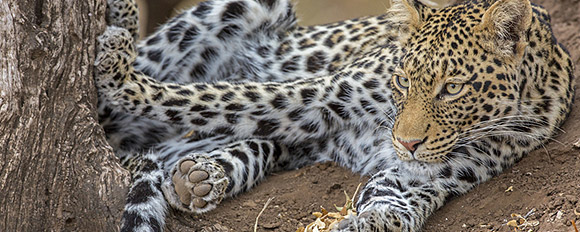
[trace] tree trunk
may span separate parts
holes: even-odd
[[[0,231],[117,231],[129,180],[129,174],[120,167],[110,147],[105,140],[103,131],[97,122],[96,107],[97,100],[93,77],[96,38],[104,29],[105,0],[95,0],[81,1],[75,0],[0,0]]]

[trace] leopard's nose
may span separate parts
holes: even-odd
[[[419,139],[409,140],[410,141],[403,140],[399,138],[397,138],[398,142],[402,144],[406,149],[412,153],[417,149],[419,145],[423,143],[424,140]]]

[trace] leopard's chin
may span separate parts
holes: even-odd
[[[427,153],[417,154],[416,156],[416,160],[431,163],[440,163],[445,161],[446,160],[445,158],[449,152],[447,151],[442,151],[444,152]]]
[[[410,152],[402,151],[398,150],[400,149],[395,149],[397,155],[401,161],[409,162],[414,161],[422,162],[427,163],[441,163],[446,161],[444,160],[448,160],[448,155],[450,154],[451,148],[453,146],[449,146],[448,150],[444,148],[439,151],[433,152],[418,151],[411,155]]]

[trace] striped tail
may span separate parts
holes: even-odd
[[[156,161],[156,155],[151,152],[145,155],[133,158],[124,163],[130,163],[124,167],[129,167],[132,172],[132,180],[133,182],[128,195],[123,214],[121,224],[122,222],[121,232],[154,232],[163,231],[165,223],[165,217],[167,210],[167,203],[161,190],[161,185],[163,178],[163,171],[160,166]]]

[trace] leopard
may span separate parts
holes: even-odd
[[[551,29],[549,14],[545,9],[526,0],[472,0],[442,7],[433,7],[418,0],[394,0],[385,14],[314,26],[299,26],[291,2],[287,0],[216,0],[203,2],[170,20],[149,37],[138,42],[137,9],[133,0],[108,0],[108,27],[98,39],[98,50],[95,65],[95,80],[99,97],[99,117],[109,141],[123,164],[132,172],[132,181],[121,222],[121,231],[163,231],[168,207],[194,214],[207,213],[225,199],[249,190],[272,172],[294,169],[315,163],[331,161],[369,178],[356,200],[356,215],[350,215],[335,226],[331,231],[420,231],[428,217],[447,202],[508,169],[529,153],[545,144],[560,131],[573,103],[575,78],[573,62],[564,46],[557,41]]]

